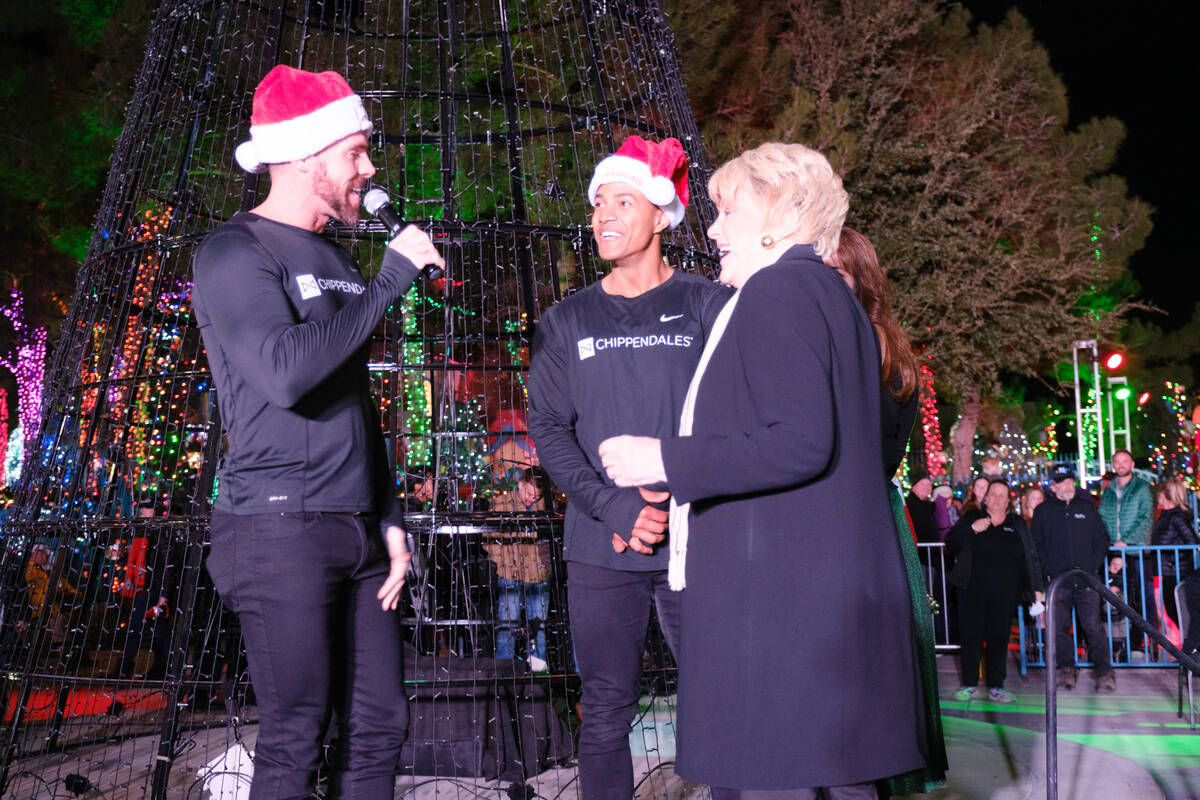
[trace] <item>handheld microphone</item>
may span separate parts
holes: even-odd
[[[392,237],[397,236],[405,226],[405,222],[392,206],[387,192],[375,186],[363,195],[362,201],[363,209],[383,223]],[[443,270],[435,265],[426,265],[421,272],[429,279],[434,280],[443,277]]]

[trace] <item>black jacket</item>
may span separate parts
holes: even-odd
[[[972,526],[975,521],[986,516],[982,510],[974,509],[963,515],[947,534],[946,541],[947,556],[955,560],[948,579],[951,584],[961,589],[971,589],[972,563],[974,533]],[[1021,516],[1010,512],[1002,523],[1003,528],[1010,529],[1020,537],[1026,569],[1021,576],[1021,602],[1027,604],[1034,600],[1033,592],[1044,590],[1043,572],[1030,530]]]
[[[1099,575],[1104,566],[1109,543],[1107,530],[1096,509],[1093,497],[1079,488],[1069,504],[1059,500],[1052,492],[1048,493],[1045,501],[1035,509],[1032,524],[1032,533],[1042,567],[1046,575],[1051,578],[1077,567]]]
[[[910,491],[905,501],[906,506],[910,517],[919,543],[939,543],[942,539],[938,536],[934,515],[934,504],[932,500],[922,500]]]
[[[1162,511],[1153,526],[1150,537],[1150,545],[1175,546],[1195,546],[1199,544],[1191,513],[1184,509],[1176,507]],[[1168,577],[1175,576],[1175,554],[1170,551],[1162,551],[1162,575]],[[1186,553],[1181,560],[1180,578],[1186,578],[1193,570],[1193,557]],[[1152,559],[1154,551],[1150,551]]]

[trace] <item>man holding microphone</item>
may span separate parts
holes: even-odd
[[[208,568],[222,601],[239,616],[260,715],[251,798],[301,798],[312,792],[331,709],[337,709],[342,742],[333,777],[333,794],[340,797],[392,798],[396,763],[407,727],[397,606],[409,560],[395,488],[369,386],[366,345],[387,308],[405,293],[425,265],[445,265],[427,234],[410,225],[389,244],[379,273],[368,285],[346,251],[320,234],[331,217],[352,225],[359,217],[359,193],[376,170],[369,159],[367,134],[373,129],[360,99],[335,72],[314,73],[279,65],[266,75],[254,93],[250,140],[237,147],[236,159],[247,172],[270,172],[268,197],[252,211],[239,213],[208,235],[195,255],[193,303],[216,386],[228,447],[219,475],[219,494],[214,505]]]

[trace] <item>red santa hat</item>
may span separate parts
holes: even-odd
[[[283,163],[308,157],[351,134],[371,132],[372,126],[360,97],[354,93],[345,79],[334,71],[314,73],[280,64],[273,68],[258,85],[253,96],[250,140],[238,146],[234,155],[242,168],[249,172],[262,173],[271,163]]]
[[[588,201],[594,204],[597,190],[602,185],[615,182],[625,183],[639,190],[649,201],[663,210],[669,219],[671,228],[675,228],[682,221],[688,201],[687,158],[680,141],[672,137],[655,144],[636,135],[626,138],[616,153],[603,159],[596,167],[588,188]]]

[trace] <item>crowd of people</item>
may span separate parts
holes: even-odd
[[[1045,588],[1054,577],[1077,568],[1095,575],[1153,627],[1175,637],[1186,653],[1200,648],[1200,631],[1182,630],[1175,588],[1182,585],[1188,608],[1200,612],[1200,574],[1195,569],[1199,540],[1189,492],[1183,476],[1169,477],[1155,487],[1135,472],[1132,454],[1118,449],[1096,495],[1080,487],[1072,467],[1059,465],[1050,473],[1046,486],[1033,484],[1019,495],[998,475],[975,477],[959,510],[947,485],[934,488],[927,474],[915,472],[906,502],[915,535],[922,544],[945,544],[945,560],[936,557],[936,549],[924,550],[930,592],[936,592],[943,578],[954,591],[946,599],[961,645],[961,683],[955,698],[965,701],[976,697],[982,656],[989,699],[1009,704],[1014,698],[1004,687],[1006,659],[1013,620],[1021,605],[1041,614]],[[1113,661],[1152,657],[1160,650],[1118,611],[1110,612],[1111,625],[1102,625],[1104,603],[1082,578],[1069,578],[1056,598],[1059,629],[1046,634],[1056,636],[1057,684],[1073,690],[1078,680],[1076,640],[1086,646],[1088,660],[1093,664],[1096,691],[1115,691]],[[1072,610],[1078,629],[1072,630]]]

